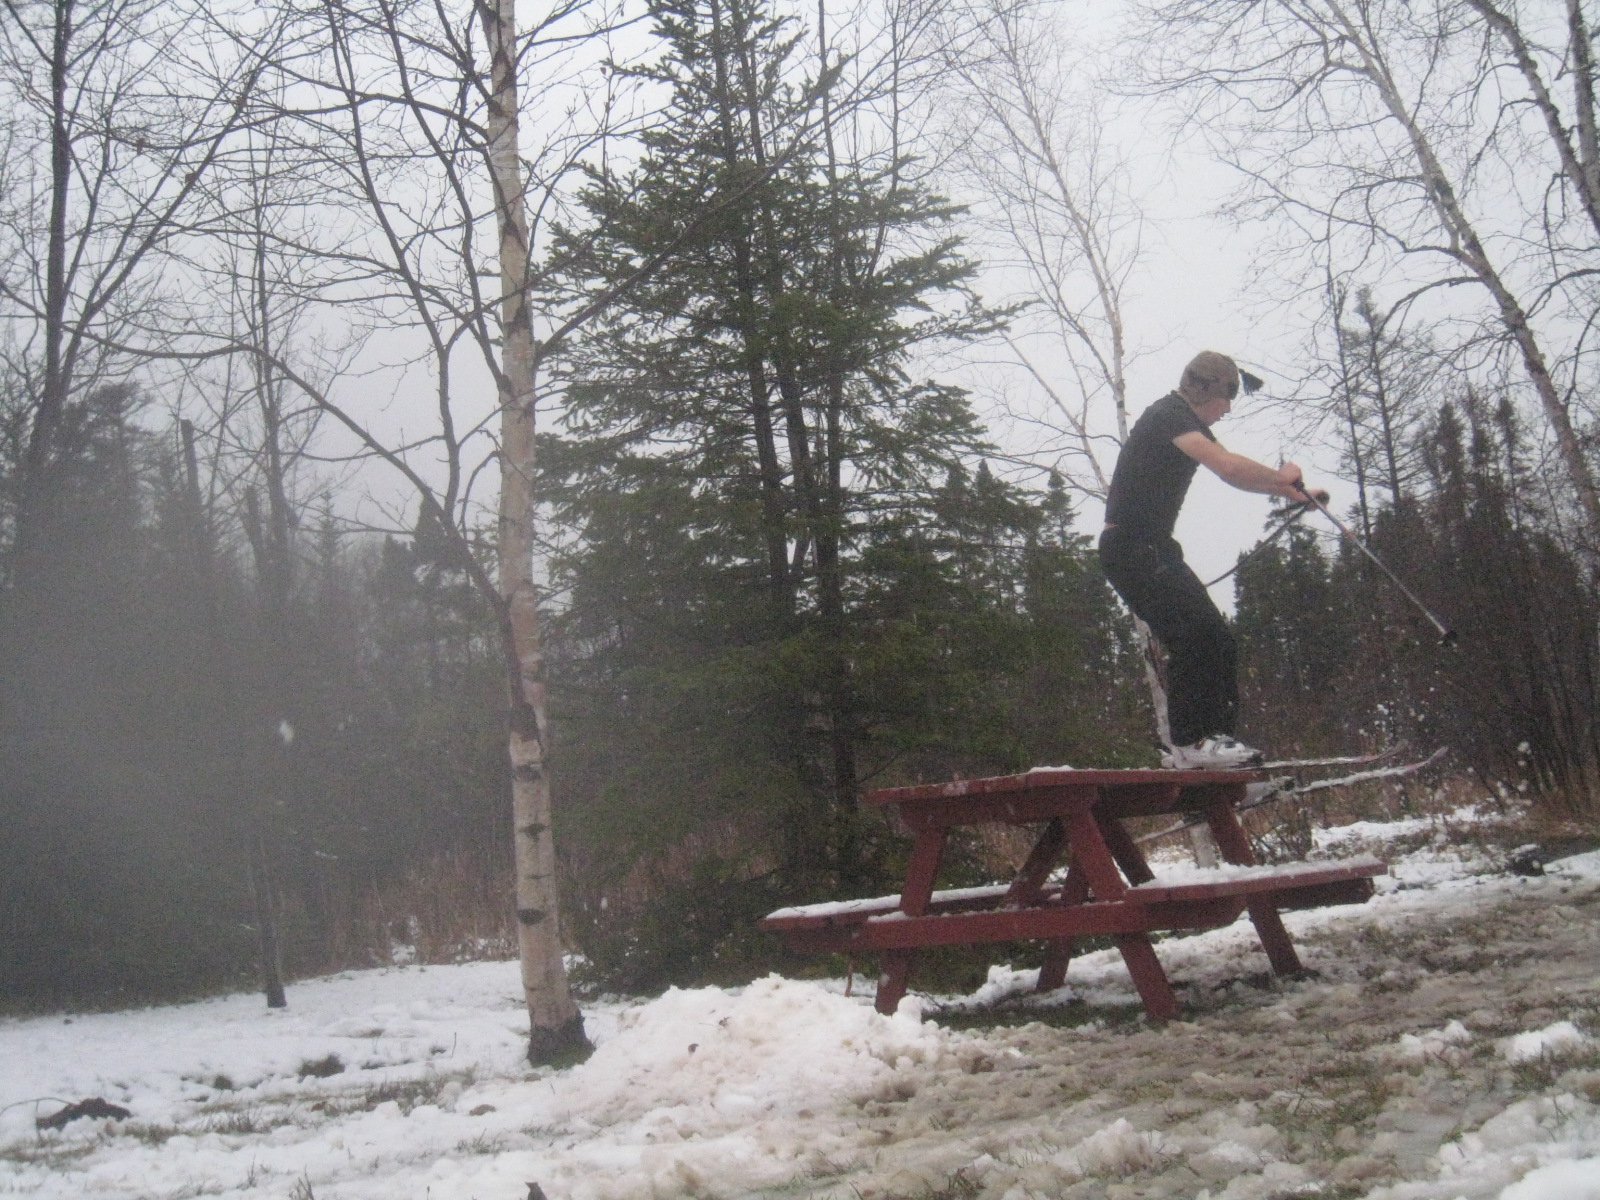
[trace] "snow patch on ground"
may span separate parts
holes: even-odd
[[[1503,1044],[1502,1051],[1506,1059],[1513,1064],[1538,1061],[1569,1056],[1593,1045],[1593,1040],[1577,1028],[1571,1021],[1563,1020],[1539,1030],[1523,1032],[1507,1039]]]
[[[1421,823],[1407,823],[1389,884],[1368,905],[1285,914],[1311,976],[1294,982],[1271,977],[1249,922],[1156,945],[1186,1004],[1181,1019],[1151,1026],[1114,949],[1075,958],[1064,990],[1035,994],[1036,970],[997,963],[972,997],[912,997],[891,1017],[834,981],[757,980],[742,988],[677,989],[650,1000],[594,1003],[584,1013],[596,1054],[565,1072],[527,1067],[516,965],[409,966],[335,976],[291,986],[289,1010],[266,1011],[254,995],[124,1013],[0,1020],[0,1195],[53,1200],[207,1197],[301,1200],[521,1200],[535,1181],[550,1200],[626,1200],[773,1196],[881,1200],[944,1193],[998,1200],[1274,1200],[1332,1189],[1382,1200],[1600,1200],[1600,852],[1548,863],[1543,877],[1515,879]],[[38,1131],[34,1120],[91,1095],[128,1107],[133,1117]],[[1390,827],[1372,823],[1324,835],[1328,854],[1384,853]],[[989,1027],[960,1032],[934,1018],[977,1007],[996,1010]]]

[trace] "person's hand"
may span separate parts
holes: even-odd
[[[1278,469],[1278,481],[1288,499],[1302,505],[1309,505],[1314,502],[1325,505],[1330,501],[1328,491],[1319,488],[1313,489],[1305,484],[1301,468],[1295,463],[1285,462]]]
[[[1302,479],[1297,479],[1292,485],[1295,501],[1299,506],[1308,508],[1314,505],[1326,507],[1330,499],[1329,493],[1325,489],[1319,488],[1309,488]]]

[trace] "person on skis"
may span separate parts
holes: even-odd
[[[1230,357],[1206,350],[1187,363],[1177,389],[1149,406],[1140,416],[1120,452],[1107,497],[1105,527],[1099,541],[1099,556],[1106,578],[1135,615],[1145,621],[1166,650],[1168,665],[1168,710],[1171,745],[1162,756],[1162,766],[1186,768],[1240,767],[1262,762],[1262,753],[1237,739],[1238,684],[1236,642],[1227,623],[1184,558],[1172,532],[1197,467],[1203,465],[1236,489],[1305,503],[1308,494],[1300,467],[1290,462],[1274,468],[1223,448],[1210,428],[1229,412],[1243,380],[1247,393],[1257,389],[1261,381],[1241,371]],[[1326,492],[1313,493],[1326,502]]]

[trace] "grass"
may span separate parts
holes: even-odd
[[[0,1153],[0,1162],[9,1161],[23,1165],[41,1164],[54,1169],[86,1157],[97,1148],[97,1141],[62,1142],[56,1139],[29,1142],[19,1142]]]
[[[1138,1024],[1144,1019],[1144,1010],[1140,1004],[1091,1006],[1080,1000],[1072,1000],[1062,1004],[1043,1005],[1020,1003],[1013,1000],[992,1007],[931,1010],[925,1014],[928,1019],[945,1028],[958,1031],[995,1029],[1037,1024],[1051,1028],[1072,1029],[1096,1026],[1111,1029],[1127,1028]]]
[[[200,1124],[198,1132],[218,1134],[228,1136],[252,1136],[266,1133],[284,1123],[282,1119],[272,1119],[259,1107],[251,1105],[240,1109],[220,1109],[207,1116]]]
[[[346,1068],[342,1059],[337,1054],[331,1053],[320,1059],[302,1061],[297,1071],[297,1076],[302,1079],[311,1077],[324,1078],[342,1073]]]
[[[454,1153],[465,1156],[491,1156],[505,1152],[510,1144],[508,1137],[502,1133],[492,1133],[485,1131],[472,1138],[459,1141],[454,1148]]]
[[[954,1172],[940,1183],[929,1183],[912,1192],[885,1194],[881,1200],[974,1200],[982,1194],[982,1184],[978,1178],[963,1168]]]
[[[394,1102],[405,1115],[420,1107],[433,1104],[440,1099],[442,1092],[453,1081],[450,1077],[442,1075],[429,1075],[418,1079],[385,1081],[366,1089],[360,1096],[361,1108],[369,1111],[389,1102]],[[460,1078],[465,1079],[471,1073],[464,1073]]]
[[[1518,1092],[1543,1092],[1553,1089],[1567,1077],[1576,1072],[1600,1072],[1600,1045],[1591,1044],[1587,1046],[1564,1051],[1542,1054],[1538,1057],[1511,1064],[1511,1075],[1514,1086]],[[1599,1080],[1593,1086],[1600,1086]]]

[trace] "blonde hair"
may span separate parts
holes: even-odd
[[[1234,361],[1227,356],[1208,349],[1196,355],[1184,368],[1178,390],[1190,403],[1200,403],[1215,399],[1233,399],[1239,391],[1240,373]]]

